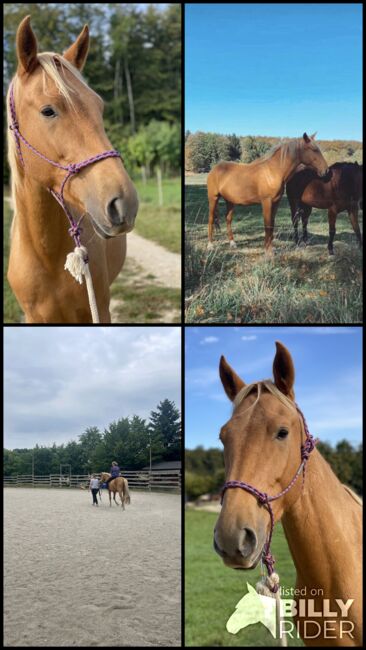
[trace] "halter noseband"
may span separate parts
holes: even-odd
[[[62,182],[60,191],[59,193],[51,188],[47,188],[62,207],[70,223],[70,227],[68,231],[70,235],[74,240],[76,246],[81,248],[80,235],[80,224],[82,217],[76,223],[66,205],[63,194],[66,183],[70,177],[76,174],[89,165],[104,159],[111,157],[121,157],[120,153],[116,150],[109,150],[78,163],[71,163],[65,166],[50,159],[40,152],[29,143],[20,132],[16,114],[14,97],[13,80],[10,86],[9,101],[12,124],[8,128],[13,132],[20,161],[23,167],[25,167],[24,161],[20,145],[20,140],[35,154],[52,165],[67,172],[65,177]]]
[[[230,488],[240,488],[245,490],[255,496],[260,504],[266,507],[270,516],[270,530],[268,538],[263,549],[262,559],[263,563],[266,566],[269,577],[274,572],[273,568],[275,561],[270,549],[275,522],[272,508],[270,502],[277,500],[288,492],[292,488],[301,472],[303,472],[303,482],[304,484],[306,464],[310,454],[314,448],[318,441],[310,433],[304,415],[296,403],[294,404],[302,420],[306,437],[305,443],[301,445],[301,463],[297,471],[288,486],[278,494],[274,496],[270,496],[266,493],[259,490],[247,483],[234,480],[225,482],[221,494],[221,505],[222,505],[225,492]],[[270,588],[274,593],[279,589],[277,584]]]

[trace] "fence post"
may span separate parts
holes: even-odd
[[[152,473],[150,470],[149,475],[149,490],[151,493],[151,483]]]

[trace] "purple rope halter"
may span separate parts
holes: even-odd
[[[80,224],[83,217],[80,218],[78,222],[75,222],[65,202],[63,193],[66,183],[70,177],[76,174],[89,165],[104,159],[111,157],[121,157],[120,153],[116,150],[109,150],[78,163],[71,163],[65,166],[58,163],[48,158],[31,145],[20,132],[16,114],[14,97],[13,80],[10,86],[10,91],[9,98],[11,118],[12,123],[9,127],[14,134],[17,150],[22,166],[25,167],[25,165],[20,145],[20,140],[35,154],[52,165],[67,172],[65,178],[63,179],[59,193],[51,188],[48,188],[53,197],[56,199],[63,209],[69,221],[70,227],[68,231],[70,235],[74,240],[76,246],[81,247],[80,236],[81,231]],[[84,261],[87,262],[86,258]]]
[[[273,568],[275,561],[270,549],[275,522],[272,508],[270,502],[277,500],[288,492],[292,488],[301,472],[303,472],[303,483],[304,485],[306,464],[311,453],[319,439],[314,439],[310,433],[304,415],[296,403],[295,404],[296,408],[302,419],[306,436],[306,440],[301,446],[301,463],[295,475],[287,487],[278,494],[274,496],[270,496],[266,493],[259,490],[247,483],[233,480],[225,482],[221,494],[221,505],[223,502],[224,495],[227,489],[232,488],[240,488],[245,490],[255,496],[260,504],[266,507],[270,516],[270,530],[268,538],[263,549],[262,560],[267,569],[268,575],[271,576],[274,570]],[[277,584],[271,589],[274,593],[279,589]]]

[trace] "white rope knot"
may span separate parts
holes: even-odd
[[[87,262],[84,261],[87,259],[87,249],[83,246],[79,247],[75,247],[74,251],[68,254],[66,260],[64,268],[69,271],[72,276],[82,285],[83,277],[86,273]]]
[[[280,581],[277,573],[273,572],[270,576],[263,576],[262,580],[256,584],[256,591],[260,594],[269,597],[276,598],[276,593],[272,590],[279,586]]]
[[[75,280],[81,284],[83,283],[83,276],[85,276],[89,303],[93,323],[100,323],[99,318],[91,274],[88,262],[88,256],[87,249],[83,246],[75,247],[74,251],[68,254],[65,262],[64,269],[69,271],[71,275],[75,278]]]

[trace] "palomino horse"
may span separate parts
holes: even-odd
[[[327,182],[317,178],[316,174],[311,169],[305,169],[294,174],[292,178],[287,182],[286,189],[288,199],[290,204],[296,244],[299,244],[298,225],[301,216],[303,231],[303,241],[306,245],[308,237],[307,226],[312,207],[328,209],[329,235],[328,248],[330,256],[334,254],[333,243],[336,230],[336,218],[338,213],[344,210],[348,211],[349,217],[359,245],[362,246],[362,238],[358,221],[358,206],[362,207],[363,179],[363,173],[362,166],[357,163],[338,162],[330,166],[331,178]]]
[[[113,491],[113,498],[116,504],[119,505],[116,500],[116,495],[117,491],[121,500],[122,509],[125,510],[125,504],[130,504],[131,501],[127,479],[120,476],[114,479],[108,483],[109,499],[111,508],[111,494]],[[107,481],[108,477],[109,479],[112,474],[103,472],[101,474],[99,479],[101,484]]]
[[[316,448],[308,449],[307,471],[302,478],[297,478],[302,472],[303,451],[309,438],[305,421],[300,415],[294,399],[294,367],[290,352],[278,341],[273,367],[274,382],[268,380],[246,385],[221,356],[220,375],[226,393],[234,405],[233,414],[221,430],[220,437],[224,447],[226,479],[224,496],[214,535],[214,546],[226,565],[238,569],[250,569],[256,566],[264,551],[263,561],[268,562],[270,533],[275,522],[281,519],[297,573],[296,589],[295,600],[298,606],[300,598],[303,615],[295,618],[301,637],[308,646],[362,646],[362,509],[360,501],[353,492],[343,486]],[[343,620],[340,602],[348,604],[347,620]]]
[[[275,217],[284,189],[285,183],[301,162],[313,168],[320,176],[325,176],[328,172],[328,166],[318,146],[314,141],[315,134],[309,137],[304,133],[302,138],[291,140],[287,143],[278,145],[266,155],[249,164],[230,162],[220,162],[212,169],[207,178],[209,209],[208,234],[208,248],[212,248],[213,228],[217,206],[220,197],[225,198],[227,209],[226,214],[227,230],[231,248],[235,246],[231,225],[235,205],[246,205],[261,203],[263,212],[265,233],[265,247],[266,253],[271,254]]]
[[[12,175],[12,192],[15,211],[12,225],[11,244],[8,278],[13,291],[24,312],[27,323],[91,323],[91,317],[85,283],[81,285],[64,269],[65,259],[73,247],[68,231],[67,209],[76,224],[82,219],[82,226],[76,230],[82,245],[87,247],[90,269],[100,321],[110,323],[109,302],[109,287],[122,268],[126,252],[126,233],[133,228],[138,206],[137,194],[118,153],[112,149],[104,130],[102,119],[103,100],[88,87],[81,73],[87,57],[89,42],[88,26],[84,28],[76,40],[63,55],[51,53],[37,53],[37,42],[28,16],[20,23],[16,38],[18,67],[7,97],[8,121],[12,131],[9,136],[9,159]],[[64,203],[64,208],[57,201],[61,199]]]

